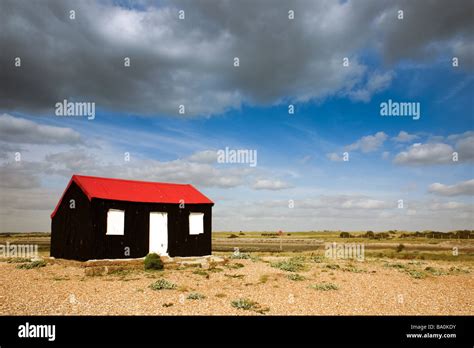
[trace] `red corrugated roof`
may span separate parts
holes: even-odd
[[[76,183],[86,195],[88,199],[97,198],[113,200],[150,203],[170,203],[179,204],[183,199],[185,204],[212,204],[214,203],[191,185],[187,184],[162,183],[98,177],[77,175],[73,175],[66,189],[63,194],[67,191],[72,182]],[[54,216],[62,200],[62,196],[51,216],[51,218]]]

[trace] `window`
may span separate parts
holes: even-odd
[[[125,212],[122,210],[109,209],[107,213],[107,228],[106,235],[124,235],[124,226]]]
[[[204,232],[204,222],[203,217],[204,219],[204,214],[202,213],[190,213],[189,218],[189,233],[190,235],[194,235],[203,234]]]

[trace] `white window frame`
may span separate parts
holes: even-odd
[[[198,212],[191,212],[189,215],[189,235],[196,235],[203,234],[204,232],[204,213]]]
[[[113,209],[109,209],[107,212],[107,218],[106,235],[124,236],[124,233],[125,211],[123,210]]]

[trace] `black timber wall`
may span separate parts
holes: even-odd
[[[64,195],[56,213],[52,219],[51,226],[51,256],[58,258],[85,260],[93,258],[92,251],[92,233],[91,204],[87,197],[79,187],[73,181]],[[75,207],[72,209],[69,202],[74,199]]]
[[[98,259],[109,258],[133,258],[146,256],[149,251],[149,212],[166,212],[168,217],[168,255],[173,256],[202,256],[211,254],[212,204],[188,204],[183,208],[179,208],[178,204],[139,203],[98,199],[92,199],[92,211],[93,231],[91,243],[94,257]],[[125,210],[124,236],[106,235],[107,221],[107,213],[109,209]],[[199,235],[189,235],[189,212],[204,212],[204,233]]]

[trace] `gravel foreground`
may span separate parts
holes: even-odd
[[[256,260],[231,260],[225,265],[208,270],[193,267],[182,269],[159,271],[143,271],[139,270],[123,271],[101,276],[86,276],[82,267],[60,262],[33,269],[17,269],[18,263],[0,262],[0,315],[474,315],[474,278],[470,264],[463,264],[441,261],[413,261],[380,259],[361,262],[304,260],[304,269],[297,272],[304,280],[290,280],[288,275],[296,273],[272,267],[272,263],[286,259],[282,257],[267,257]],[[176,285],[175,289],[153,290],[149,285],[162,278]],[[231,303],[239,299],[248,299],[246,308],[235,308]],[[424,278],[418,279],[420,272],[424,274]],[[455,271],[449,271],[454,265]]]

